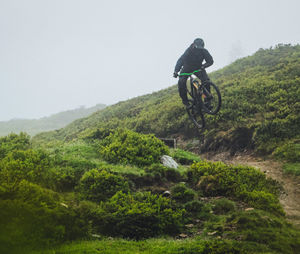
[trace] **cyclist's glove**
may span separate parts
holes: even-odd
[[[174,78],[177,78],[178,77],[178,73],[176,72],[174,72],[173,75]]]

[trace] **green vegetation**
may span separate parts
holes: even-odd
[[[273,49],[260,50],[254,55],[240,60],[225,68],[212,74],[212,78],[221,88],[224,103],[219,115],[208,117],[208,128],[204,134],[204,143],[195,142],[196,131],[188,118],[180,101],[176,87],[116,104],[83,119],[77,120],[64,129],[38,135],[31,140],[27,134],[13,134],[0,138],[0,253],[190,253],[296,253],[300,248],[300,231],[287,222],[279,198],[283,187],[253,167],[227,165],[220,162],[208,162],[189,152],[179,149],[168,149],[156,136],[180,136],[189,148],[200,148],[205,151],[229,150],[233,152],[256,148],[259,153],[270,154],[286,162],[285,167],[289,170],[299,163],[299,88],[300,46],[280,45]],[[170,154],[180,164],[178,169],[167,168],[159,163],[162,154]]]
[[[283,145],[278,147],[274,152],[274,155],[278,158],[283,159],[289,162],[300,162],[300,140],[294,140],[283,144]]]
[[[159,162],[161,156],[169,153],[168,148],[163,142],[159,140],[153,135],[141,135],[135,132],[128,130],[118,129],[102,140],[100,144],[100,153],[104,159],[110,162],[119,162],[125,164],[129,163],[141,166]]]
[[[197,145],[203,151],[229,150],[233,153],[249,149],[256,149],[258,153],[271,154],[278,146],[300,137],[300,80],[299,76],[300,64],[300,45],[279,45],[269,49],[261,49],[251,56],[241,59],[226,67],[210,74],[211,79],[218,85],[222,94],[222,107],[217,116],[207,116],[207,128],[204,134],[204,143]],[[167,89],[147,95],[142,96],[110,106],[86,118],[75,121],[66,128],[53,132],[40,134],[34,138],[34,143],[38,145],[46,140],[68,140],[81,137],[93,129],[102,128],[114,129],[118,127],[126,128],[142,133],[153,133],[159,137],[183,137],[188,140],[195,138],[198,134],[188,117],[180,100],[176,85]]]
[[[300,248],[300,231],[286,222],[284,213],[278,199],[281,189],[280,185],[252,167],[234,166],[201,160],[193,154],[180,150],[170,150],[179,163],[190,164],[192,160],[196,162],[189,166],[180,166],[181,170],[171,169],[159,164],[157,160],[142,160],[142,156],[157,158],[164,152],[170,152],[161,142],[152,135],[144,135],[121,129],[111,130],[102,130],[87,132],[80,138],[66,142],[50,142],[42,148],[34,148],[26,134],[10,135],[1,139],[0,183],[0,253],[50,253],[55,251],[62,253],[101,253],[104,248],[107,253],[150,253],[245,253],[245,249],[249,253],[293,253]],[[100,150],[116,142],[120,143],[113,151],[135,148],[134,143],[145,153],[140,154],[133,151],[129,158],[127,153],[118,152],[115,161],[111,162]],[[133,153],[138,160],[128,160],[134,157]],[[163,193],[169,190],[169,196]]]
[[[299,175],[300,175],[300,141],[299,139],[295,139],[288,142],[287,142],[277,148],[273,153],[275,157],[281,160],[285,161],[285,162],[283,166],[283,171],[288,174]]]
[[[283,171],[288,174],[291,174],[299,176],[300,174],[300,163],[285,163],[283,166]]]
[[[171,156],[175,159],[180,163],[184,165],[189,165],[195,162],[200,162],[201,160],[201,158],[197,155],[193,153],[180,149],[173,149],[171,152]]]
[[[170,200],[166,198],[152,194],[148,192],[142,193],[137,193],[134,195],[117,192],[107,203],[101,203],[96,213],[97,219],[96,217],[97,231],[104,235],[117,236],[121,236],[125,238],[141,239],[150,237],[159,236],[163,234],[174,235],[178,234],[183,226],[184,219],[183,221],[184,210],[180,209],[175,209]]]
[[[278,197],[280,193],[281,189],[279,185],[275,180],[267,179],[265,175],[258,170],[251,167],[239,166],[230,166],[220,162],[214,163],[203,161],[192,165],[190,170],[187,173],[189,182],[202,193],[207,196],[216,196],[221,195],[235,198],[245,202],[254,207],[274,213],[278,215],[284,215],[283,209],[279,203]]]
[[[233,240],[210,240],[192,239],[176,241],[169,239],[154,239],[139,241],[130,241],[122,239],[112,239],[114,240],[104,239],[105,240],[78,242],[64,245],[54,250],[43,251],[43,254],[62,253],[82,254],[83,253],[91,254],[98,253],[116,254],[123,253],[138,253],[145,254],[150,253],[159,254],[163,253],[170,254],[180,254],[184,253],[186,254],[203,253],[211,254],[236,253],[273,253],[267,248],[261,244],[245,243]],[[40,252],[32,252],[36,254]],[[251,250],[246,252],[245,250]]]
[[[79,184],[80,192],[82,195],[83,199],[99,202],[100,201],[104,201],[111,197],[119,191],[129,192],[129,186],[122,176],[120,176],[110,173],[105,170],[92,169],[84,173],[81,179]]]
[[[194,200],[194,199],[196,195],[195,191],[185,186],[185,184],[180,183],[175,185],[171,188],[172,197],[176,202],[181,203],[186,203],[190,201]]]

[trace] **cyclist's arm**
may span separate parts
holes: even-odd
[[[184,63],[184,59],[186,56],[188,52],[189,48],[184,52],[184,53],[178,60],[176,64],[174,72],[177,73],[179,72],[182,67]]]
[[[209,52],[205,49],[204,48],[203,54],[204,52],[204,57],[205,63],[201,66],[204,68],[206,68],[210,66],[214,63],[213,59]]]

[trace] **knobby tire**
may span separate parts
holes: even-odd
[[[220,92],[218,88],[215,84],[211,82],[207,82],[203,87],[203,94],[201,99],[202,101],[202,107],[204,112],[208,114],[214,115],[218,113],[221,107],[222,99],[221,101],[221,96]],[[206,107],[205,100],[205,98],[211,98],[210,102],[211,108]],[[209,85],[210,89],[207,89]]]

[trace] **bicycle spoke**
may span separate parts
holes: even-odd
[[[205,126],[205,121],[203,113],[202,113],[200,108],[196,108],[198,107],[195,105],[194,105],[189,109],[187,109],[188,115],[189,113],[190,118],[193,122],[196,127],[200,129],[203,129]]]
[[[205,84],[203,88],[203,97],[202,95],[203,107],[204,111],[209,114],[216,114],[219,110],[221,106],[221,96],[219,91],[216,85],[210,82],[206,84]]]

